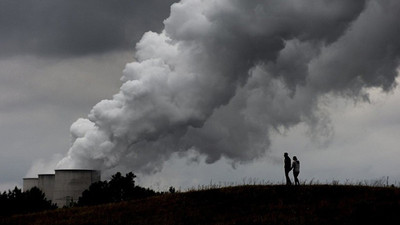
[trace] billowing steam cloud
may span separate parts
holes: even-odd
[[[171,7],[170,17],[164,21],[165,27],[161,33],[147,32],[136,46],[135,56],[137,61],[126,65],[122,79],[123,83],[119,92],[110,100],[104,100],[94,106],[87,119],[79,119],[71,127],[73,142],[67,156],[59,162],[58,167],[67,168],[86,168],[107,169],[123,163],[132,169],[150,172],[161,168],[163,162],[173,153],[193,149],[205,155],[209,164],[224,156],[236,162],[244,162],[262,156],[270,146],[270,132],[289,128],[302,122],[308,124],[311,131],[324,131],[329,135],[326,118],[318,106],[321,96],[334,95],[367,100],[366,88],[379,87],[387,91],[395,86],[396,70],[399,64],[400,48],[400,2],[396,0],[337,0],[333,1],[309,0],[276,0],[254,1],[228,0],[183,0]]]

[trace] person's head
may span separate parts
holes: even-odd
[[[284,154],[285,157],[288,157],[288,153],[286,151]]]
[[[293,156],[293,160],[297,161],[297,157],[295,156]]]

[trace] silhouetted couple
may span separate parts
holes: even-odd
[[[293,156],[293,162],[292,164],[290,157],[289,158],[288,153],[285,152],[284,155],[284,165],[286,181],[286,185],[291,185],[292,183],[289,177],[289,173],[293,168],[293,174],[295,182],[295,185],[300,185],[300,183],[298,179],[298,176],[300,172],[300,163],[296,156]]]

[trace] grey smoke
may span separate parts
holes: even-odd
[[[164,22],[164,29],[160,32],[146,32],[136,46],[135,57],[137,61],[127,64],[121,79],[124,83],[117,94],[111,100],[104,100],[94,106],[87,119],[79,119],[71,127],[73,142],[68,154],[57,166],[64,168],[82,168],[109,169],[118,165],[144,172],[151,172],[159,170],[172,153],[194,150],[206,156],[206,162],[211,163],[225,157],[235,162],[247,162],[264,155],[269,148],[271,132],[280,132],[302,123],[309,124],[311,134],[330,135],[329,119],[319,105],[322,98],[329,95],[368,100],[365,89],[377,86],[387,92],[394,87],[399,63],[400,32],[398,28],[400,13],[400,3],[396,0],[347,1],[292,0],[286,1],[184,0],[171,6],[171,14]]]

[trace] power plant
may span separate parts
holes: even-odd
[[[55,174],[39,174],[37,178],[23,178],[23,191],[26,191],[34,187],[38,187],[45,195],[46,199],[50,200],[54,203],[59,207],[69,206],[73,203],[76,203],[81,196],[83,191],[89,188],[92,183],[100,181],[101,176],[101,172],[97,170],[79,169],[59,169],[55,170]]]

